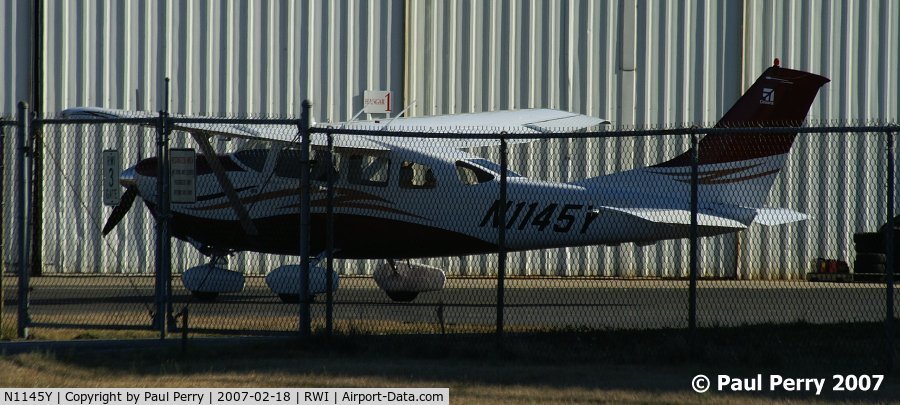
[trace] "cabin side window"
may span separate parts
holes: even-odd
[[[339,180],[340,176],[338,169],[340,167],[341,155],[336,153],[332,154],[326,150],[315,150],[313,156],[315,164],[311,169],[311,180],[319,182],[327,182],[329,174],[332,176],[333,181],[337,182]]]
[[[233,157],[242,164],[250,169],[259,172],[263,172],[268,154],[268,150],[262,149],[246,149],[234,153]]]
[[[474,185],[492,181],[495,177],[483,169],[477,166],[464,161],[456,161],[456,169],[459,180],[465,185]]]
[[[300,151],[295,149],[284,149],[280,151],[277,159],[274,172],[277,177],[299,179],[301,176],[301,164]],[[315,167],[315,161],[311,159],[310,162],[311,167]]]
[[[390,160],[384,157],[368,155],[353,154],[348,157],[348,168],[347,181],[351,184],[384,187],[388,184],[390,169]]]
[[[408,161],[404,161],[400,167],[399,178],[399,187],[406,189],[431,189],[435,188],[437,184],[437,180],[431,168],[419,163]]]

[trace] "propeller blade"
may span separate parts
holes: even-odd
[[[130,209],[137,195],[137,187],[128,187],[121,197],[120,202],[116,207],[114,207],[103,228],[102,233],[105,236],[114,229],[117,224],[123,219]]]

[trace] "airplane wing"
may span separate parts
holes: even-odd
[[[254,124],[247,125],[227,123],[177,123],[173,128],[177,130],[200,133],[208,136],[217,135],[228,137],[258,140],[263,139],[284,142],[297,141],[297,127],[292,125]],[[92,107],[78,107],[62,110],[62,117],[80,119],[89,118],[127,118],[148,119],[157,118],[159,114],[154,112],[111,109]],[[177,118],[212,118],[210,117],[195,117],[172,115]]]
[[[573,132],[604,124],[609,124],[608,120],[565,111],[546,109],[527,109],[523,110],[510,110],[487,112],[404,118],[369,121],[359,121],[337,124],[347,129],[378,130],[409,133],[422,132],[455,134],[470,133],[493,134],[504,132],[511,134],[535,134],[557,132]]]
[[[753,221],[762,225],[771,226],[779,225],[806,220],[810,217],[806,214],[792,210],[783,208],[756,208],[757,215]]]
[[[146,119],[159,117],[158,113],[147,111],[140,111],[124,110],[110,109],[95,107],[76,107],[62,110],[63,118],[88,119],[94,118],[98,119],[121,118],[127,118]]]
[[[504,111],[350,122],[344,123],[316,124],[320,127],[329,127],[353,130],[386,131],[402,134],[422,133],[457,134],[470,137],[439,139],[399,135],[383,137],[352,135],[333,135],[335,147],[344,147],[379,150],[390,149],[386,144],[401,145],[412,147],[428,144],[457,149],[499,145],[499,140],[488,137],[471,137],[472,133],[488,135],[503,133],[521,135],[535,135],[527,138],[510,139],[509,143],[531,142],[542,137],[541,134],[557,132],[573,132],[608,123],[607,120],[564,111],[544,109]],[[250,139],[264,139],[279,142],[299,142],[297,127],[292,125],[260,124],[178,123],[173,129],[201,134]],[[121,110],[90,107],[80,107],[64,110],[62,116],[76,118],[154,118],[159,116],[154,112]],[[315,145],[326,145],[327,137],[322,134],[313,134],[310,141]]]
[[[565,111],[546,109],[526,109],[433,116],[350,122],[330,125],[353,130],[385,131],[409,134],[421,133],[444,134],[457,134],[461,137],[439,139],[404,136],[397,136],[377,139],[388,143],[413,147],[424,144],[434,144],[442,147],[460,149],[499,145],[499,140],[488,136],[502,133],[527,136],[508,140],[509,144],[531,142],[540,138],[547,133],[574,132],[605,124],[610,124],[608,120]]]
[[[704,226],[741,229],[746,229],[752,222],[767,226],[779,225],[806,220],[810,216],[793,210],[781,208],[767,208],[717,207],[717,209],[707,208],[701,208],[698,212],[698,226]],[[651,222],[676,225],[691,225],[691,210],[677,207],[622,207],[600,206],[601,210],[607,210],[625,214],[634,217]]]
[[[655,223],[678,225],[691,225],[691,211],[677,208],[630,208],[603,206],[599,210],[607,210],[622,213],[643,220]],[[745,229],[748,226],[736,220],[711,213],[700,211],[697,220],[699,226]]]

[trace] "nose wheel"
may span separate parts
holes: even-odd
[[[187,270],[183,273],[181,278],[185,288],[191,293],[192,300],[199,302],[212,302],[216,300],[221,293],[235,293],[243,290],[245,279],[243,275],[239,272],[226,269],[227,261],[226,256],[222,254],[215,254],[210,257],[210,261],[206,264],[194,267]]]

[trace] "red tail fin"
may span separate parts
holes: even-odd
[[[776,65],[767,69],[721,119],[715,127],[719,128],[759,126],[760,127],[799,127],[803,123],[820,87],[830,80],[826,78],[812,73],[778,67],[777,62]],[[788,153],[795,137],[793,134],[715,134],[705,136],[699,143],[699,152],[700,164],[712,164],[746,160]],[[691,162],[690,152],[686,152],[669,161],[655,165],[654,167],[668,167],[689,166]]]

